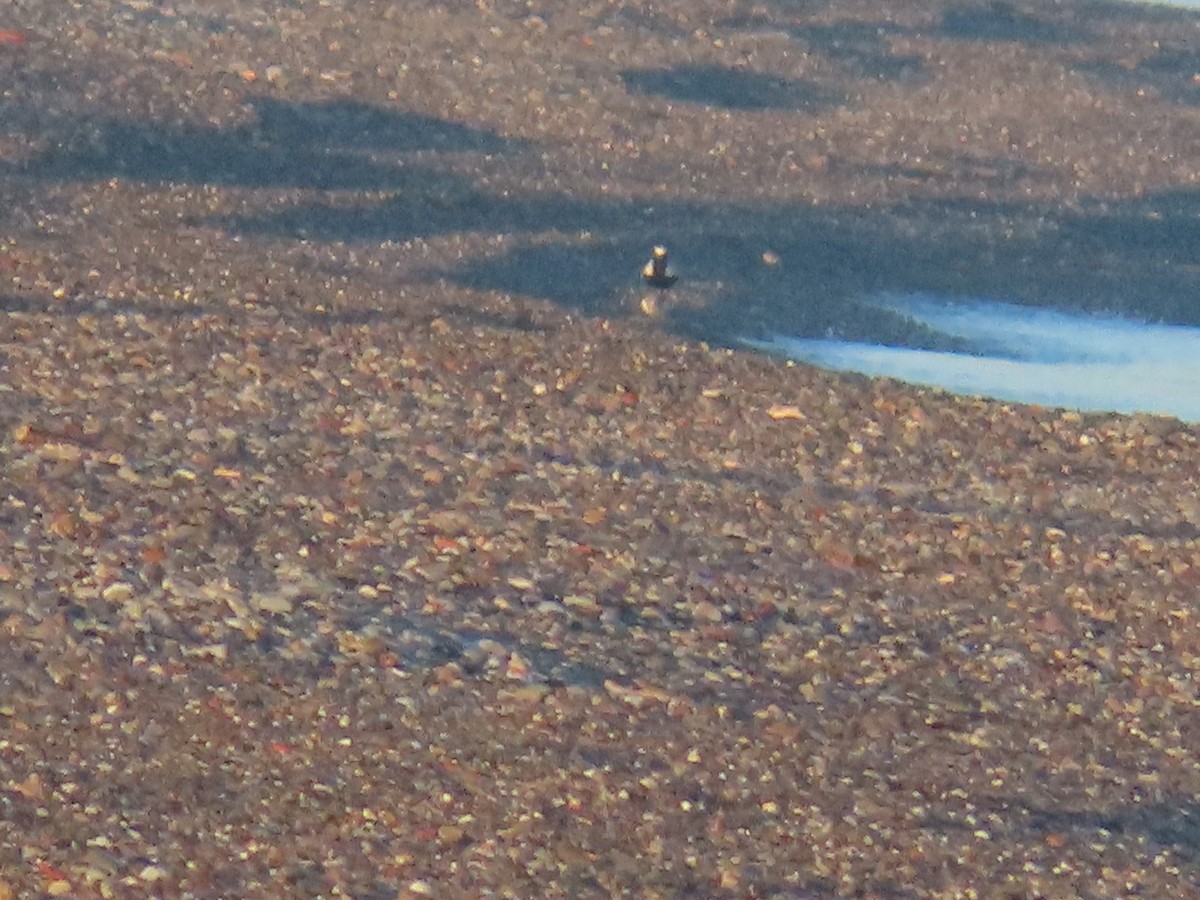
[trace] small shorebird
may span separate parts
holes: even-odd
[[[646,283],[657,288],[668,288],[676,282],[678,276],[669,268],[667,250],[664,246],[658,245],[653,248],[651,258],[642,269],[642,276]]]

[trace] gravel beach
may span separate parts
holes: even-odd
[[[455,0],[407,3],[366,0],[11,0],[0,24],[0,898],[559,897],[1200,897],[1200,430],[1166,417],[1089,415],[979,400],[795,365],[736,349],[737,338],[777,332],[860,337],[867,291],[931,291],[1199,324],[1200,17],[1182,11],[1089,0],[978,3],[904,0]],[[872,331],[939,348],[943,336],[874,309]],[[659,243],[681,276],[669,291],[646,287],[638,272]]]

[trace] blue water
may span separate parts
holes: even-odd
[[[1146,412],[1173,416],[1189,422],[1200,422],[1200,328],[1147,323],[1124,317],[1089,315],[1026,307],[983,299],[955,300],[928,294],[883,294],[870,301],[881,308],[905,316],[967,344],[968,352],[935,351],[858,342],[778,336],[764,341],[745,341],[750,346],[827,368],[893,378],[917,384],[939,387],[956,393],[1085,411]]]

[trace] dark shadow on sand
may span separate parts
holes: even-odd
[[[1172,102],[1193,107],[1200,106],[1200,83],[1195,77],[1200,71],[1200,50],[1193,49],[1188,42],[1180,41],[1184,46],[1175,48],[1161,47],[1145,58],[1136,61],[1124,60],[1118,61],[1100,60],[1075,64],[1075,69],[1107,85],[1133,94],[1140,92]]]
[[[950,11],[943,16],[939,32],[943,36],[955,39],[979,42],[1014,42],[1024,44],[1068,44],[1081,38],[1078,28],[1068,27],[1052,20],[1040,11],[1034,12],[1003,0],[995,0],[983,7],[967,7]]]
[[[962,41],[1032,45],[1057,45],[1072,53],[1063,57],[1072,72],[1083,74],[1106,88],[1134,92],[1140,91],[1176,103],[1194,105],[1200,102],[1200,85],[1192,78],[1200,69],[1200,55],[1190,37],[1200,10],[1181,8],[1165,4],[1087,0],[1071,5],[1049,4],[1034,6],[995,0],[985,6],[952,10],[943,16],[938,32],[942,36]],[[1172,30],[1158,33],[1171,35],[1160,41],[1138,31],[1155,22]]]
[[[816,111],[843,102],[844,98],[834,92],[815,84],[752,71],[709,66],[683,66],[674,68],[625,70],[621,76],[628,90],[634,93],[661,96],[675,101],[742,111],[781,109],[800,111]]]
[[[1053,809],[1028,808],[1031,827],[1039,833],[1073,833],[1088,841],[1102,840],[1111,835],[1120,835],[1146,839],[1154,848],[1169,848],[1191,863],[1200,862],[1200,805],[1192,798],[1180,798],[1174,801],[1130,805],[1113,810]]]
[[[427,168],[404,167],[403,155],[423,151],[494,154],[511,151],[521,143],[503,139],[492,132],[406,112],[392,111],[345,99],[323,103],[290,103],[260,96],[252,101],[255,117],[244,125],[226,129],[204,126],[176,126],[124,120],[88,121],[58,147],[22,169],[21,174],[37,180],[66,181],[119,177],[141,182],[207,184],[258,188],[273,187],[324,190],[369,190],[402,189],[415,180],[433,177]]]
[[[94,122],[14,174],[25,184],[87,178],[289,189],[289,195],[264,199],[259,211],[188,223],[263,241],[366,244],[467,233],[506,235],[510,249],[426,274],[477,291],[544,299],[581,314],[607,317],[635,311],[644,289],[636,273],[653,243],[666,242],[684,278],[661,298],[665,326],[679,334],[720,343],[776,333],[835,337],[937,350],[961,350],[959,339],[860,302],[877,291],[922,292],[1125,314],[1181,324],[1200,323],[1200,312],[1192,301],[1200,256],[1200,194],[1188,188],[1132,200],[1086,203],[1077,209],[999,201],[927,200],[872,210],[790,203],[660,200],[650,203],[556,192],[498,193],[437,162],[443,155],[462,154],[484,166],[493,155],[527,153],[525,145],[480,129],[352,102],[294,103],[255,99],[256,120],[226,129],[197,129],[118,121]],[[1018,176],[1007,159],[975,159],[962,163],[1002,182]],[[336,198],[291,193],[340,190]],[[766,249],[778,255],[779,265],[763,265]]]

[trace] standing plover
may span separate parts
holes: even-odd
[[[652,257],[642,268],[642,276],[646,283],[656,288],[668,288],[676,282],[678,276],[669,268],[667,249],[659,244],[652,249]]]

